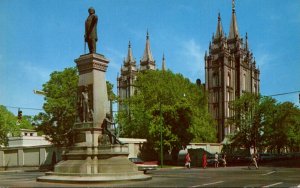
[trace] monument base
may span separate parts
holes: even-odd
[[[143,172],[139,171],[136,165],[128,160],[128,152],[124,151],[128,147],[123,145],[109,145],[111,146],[91,147],[76,147],[71,148],[70,152],[66,153],[65,156],[66,160],[64,160],[55,165],[54,172],[47,172],[45,176],[39,177],[38,176],[37,181],[44,182],[51,182],[74,183],[94,183],[114,181],[142,180],[148,180],[152,178],[152,177],[144,174]]]

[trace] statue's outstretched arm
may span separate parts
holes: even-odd
[[[111,124],[115,124],[115,123],[111,121],[107,118],[105,118],[106,121]]]

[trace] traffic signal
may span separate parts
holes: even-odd
[[[18,120],[22,120],[22,111],[20,110],[18,110]]]

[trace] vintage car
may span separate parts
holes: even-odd
[[[134,163],[138,166],[138,170],[140,171],[144,171],[144,173],[145,173],[150,170],[156,170],[158,167],[158,162],[156,161],[147,161],[145,162],[139,158],[135,157],[137,158],[129,158],[130,161]]]

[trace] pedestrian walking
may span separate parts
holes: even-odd
[[[218,153],[216,151],[214,161],[214,167],[217,168],[218,168],[219,161],[218,160]]]
[[[227,164],[226,159],[226,154],[225,152],[222,156],[222,162],[224,166],[225,168]]]
[[[250,170],[252,165],[253,165],[257,168],[255,169],[258,169],[257,161],[257,157],[258,158],[256,153],[253,153],[251,156],[251,162],[248,166],[249,171]]]
[[[190,169],[190,163],[191,161],[190,154],[187,152],[185,159],[185,166]]]
[[[202,157],[202,165],[204,169],[206,168],[207,164],[207,156],[205,151],[204,150]]]

